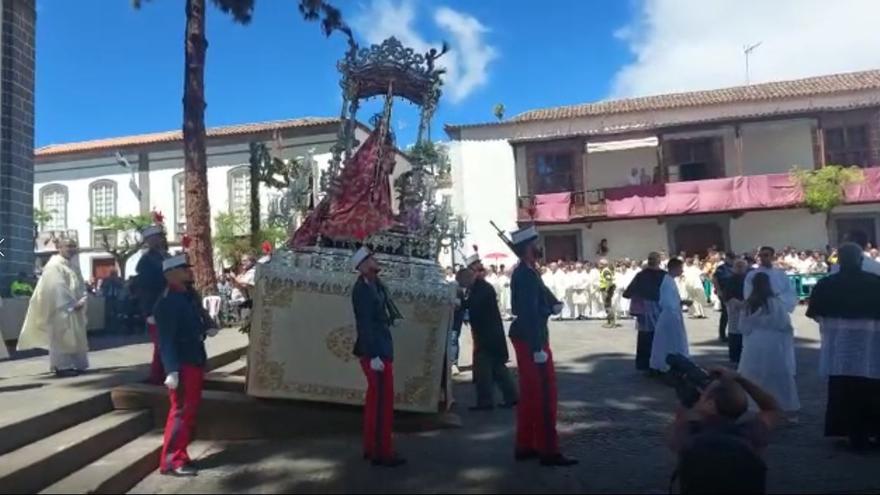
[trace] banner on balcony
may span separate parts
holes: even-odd
[[[743,210],[782,208],[796,206],[804,201],[800,186],[793,182],[789,174],[768,174],[756,176],[746,176],[655,185],[625,187],[606,192],[606,208],[608,217],[625,217],[658,216]],[[864,170],[865,181],[846,188],[846,203],[876,202],[880,199],[880,168],[869,168]]]
[[[566,222],[570,220],[571,200],[571,192],[563,192],[561,193],[541,194],[535,196],[534,212],[531,219],[536,222]]]

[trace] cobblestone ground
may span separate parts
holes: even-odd
[[[458,377],[456,411],[463,416],[463,429],[397,436],[397,449],[410,460],[409,465],[393,471],[370,468],[360,458],[359,437],[345,437],[290,441],[269,441],[201,445],[191,454],[200,456],[203,470],[197,479],[181,480],[152,475],[135,488],[136,493],[300,492],[443,493],[625,492],[666,493],[674,459],[664,445],[664,431],[676,402],[673,390],[634,371],[635,334],[629,321],[620,330],[601,329],[601,322],[553,322],[551,332],[559,379],[561,442],[566,453],[580,459],[581,464],[573,469],[547,468],[512,461],[513,415],[509,410],[475,414],[467,410],[473,399],[467,373]],[[880,491],[880,455],[856,456],[821,436],[825,395],[824,383],[818,376],[818,331],[816,325],[805,318],[801,307],[795,315],[798,343],[799,389],[803,406],[799,425],[776,430],[768,453],[769,485],[771,492],[847,493]],[[708,320],[687,320],[692,352],[701,364],[724,364],[727,350],[716,341],[718,316],[714,313]],[[463,339],[463,356],[470,354],[467,339]]]

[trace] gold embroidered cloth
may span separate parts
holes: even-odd
[[[247,393],[255,397],[296,399],[358,405],[363,404],[367,383],[352,351],[356,335],[351,300],[351,289],[357,277],[349,265],[350,251],[324,248],[307,248],[302,250],[276,252],[270,263],[258,266],[249,348]],[[440,401],[451,402],[451,389],[441,390],[444,374],[449,372],[445,358],[454,300],[454,289],[444,281],[439,264],[412,258],[376,255],[383,267],[382,278],[405,319],[392,329],[395,351],[395,409],[418,412],[437,412]]]

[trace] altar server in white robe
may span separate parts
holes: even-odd
[[[660,311],[655,328],[650,360],[650,368],[657,371],[664,372],[669,369],[666,359],[669,354],[681,354],[689,357],[688,341],[683,318],[682,303],[675,280],[683,273],[682,262],[679,258],[672,258],[667,263],[667,273],[660,285],[660,297],[659,301]]]
[[[774,293],[767,273],[759,273],[753,279],[753,289],[751,295],[744,303],[738,329],[743,334],[743,348],[738,369],[741,375],[757,384],[773,396],[779,402],[781,409],[792,417],[801,408],[795,380],[795,370],[790,365],[790,356],[794,354],[793,341],[793,329],[790,316],[782,302]]]
[[[500,265],[496,280],[497,280],[496,292],[498,297],[499,310],[503,319],[510,319],[510,275],[507,270],[506,265]]]
[[[49,349],[50,370],[58,376],[76,376],[89,367],[86,316],[87,297],[84,282],[78,268],[70,261],[76,257],[78,250],[76,240],[65,239],[59,242],[59,253],[52,256],[43,268],[42,274],[32,295],[17,346],[18,351],[35,348]]]
[[[687,298],[692,303],[689,308],[689,315],[693,318],[703,319],[706,318],[704,311],[704,304],[706,300],[702,279],[703,272],[698,257],[690,260],[685,268],[683,277],[685,289],[687,293]]]
[[[760,247],[759,256],[759,266],[754,270],[748,273],[745,280],[744,291],[744,298],[748,299],[751,294],[753,286],[753,279],[759,273],[765,273],[769,277],[771,286],[775,295],[779,298],[783,306],[789,314],[797,307],[798,299],[795,289],[789,277],[786,272],[773,266],[775,256],[775,252],[774,248],[768,246]]]
[[[559,269],[559,265],[556,263],[551,263],[547,271],[542,278],[545,285],[551,292],[556,299],[564,303],[565,299],[565,273]],[[550,318],[557,320],[561,319],[564,312],[564,311],[558,315],[553,316]]]
[[[582,263],[578,262],[574,270],[570,275],[571,300],[572,306],[571,313],[571,317],[580,320],[589,318],[589,295],[588,290],[589,280],[589,276]]]

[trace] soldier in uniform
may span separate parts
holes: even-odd
[[[463,306],[469,314],[474,344],[474,361],[473,372],[477,398],[476,405],[470,410],[483,411],[491,410],[495,408],[494,388],[497,383],[503,397],[502,408],[513,408],[518,402],[515,385],[506,364],[509,359],[508,349],[504,333],[504,329],[495,289],[486,279],[486,271],[476,253],[466,259],[467,268],[458,273],[458,284],[467,289],[467,296]]]
[[[357,338],[353,354],[360,359],[361,368],[367,380],[367,391],[364,409],[363,458],[370,460],[374,466],[395,467],[405,464],[405,460],[394,453],[392,442],[392,428],[394,395],[393,382],[393,343],[390,328],[401,316],[391,300],[387,290],[379,278],[380,266],[367,248],[361,247],[352,258],[352,266],[360,274],[352,289],[352,302],[356,324]]]
[[[185,253],[163,260],[163,272],[168,285],[152,312],[155,318],[159,335],[159,347],[163,366],[167,373],[164,383],[169,391],[170,406],[165,428],[164,441],[160,461],[160,472],[167,475],[180,476],[195,476],[197,472],[187,452],[187,448],[195,429],[195,423],[202,392],[206,355],[204,337],[216,335],[217,329],[208,325],[191,287],[192,275]]]
[[[606,321],[605,328],[614,328],[618,326],[617,319],[617,310],[614,305],[614,297],[616,289],[614,269],[613,271],[607,259],[603,258],[599,262],[600,277],[599,278],[599,288],[602,294],[604,309],[606,313]]]
[[[549,345],[548,318],[552,315],[561,313],[563,305],[543,283],[535,265],[541,256],[537,243],[538,235],[535,227],[528,227],[512,233],[511,245],[520,262],[513,273],[511,283],[512,311],[515,317],[510,329],[509,335],[515,349],[519,374],[520,398],[517,410],[517,423],[515,457],[518,462],[538,457],[542,466],[570,466],[576,464],[576,460],[565,457],[560,453],[556,428],[557,402],[557,388],[552,353]]]
[[[166,281],[163,271],[163,260],[168,257],[167,248],[167,242],[164,230],[160,222],[154,220],[155,223],[141,230],[141,235],[148,249],[143,254],[136,265],[136,291],[141,312],[146,321],[147,330],[153,345],[153,354],[150,373],[149,382],[157,385],[162,383],[165,375],[160,356],[157,325],[153,312],[155,305],[165,289]]]

